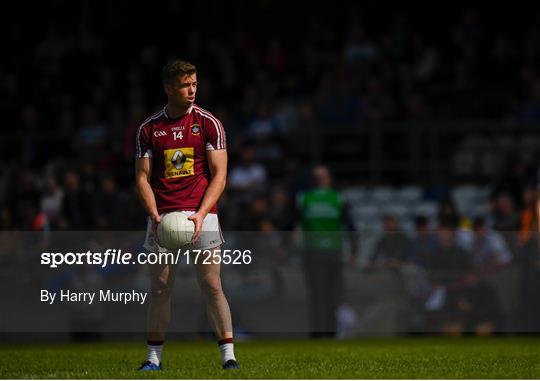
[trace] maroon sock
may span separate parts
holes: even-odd
[[[218,341],[218,345],[220,346],[224,344],[230,344],[228,343],[232,344],[233,342],[233,338],[225,338],[227,339],[223,339]]]

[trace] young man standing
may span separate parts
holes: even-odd
[[[186,61],[174,60],[166,64],[162,72],[163,87],[167,97],[167,105],[160,111],[146,119],[139,127],[136,136],[136,184],[141,201],[149,217],[145,244],[145,248],[154,252],[167,250],[160,247],[155,239],[155,232],[163,214],[175,211],[185,213],[194,224],[195,228],[192,243],[192,249],[218,251],[223,241],[217,214],[216,204],[225,188],[227,171],[227,156],[225,132],[219,120],[210,113],[194,104],[197,87],[197,76],[195,66]],[[148,317],[148,357],[138,370],[161,370],[161,357],[165,335],[171,316],[171,292],[175,277],[176,267],[172,264],[150,265],[151,283],[151,296]],[[210,322],[216,334],[222,357],[223,369],[238,368],[233,349],[233,336],[231,316],[229,306],[221,286],[219,263],[203,264],[202,260],[195,264],[198,281],[205,298]]]

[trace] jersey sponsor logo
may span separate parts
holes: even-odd
[[[190,176],[194,175],[194,147],[184,147],[182,148],[176,148],[164,150],[164,159],[165,169],[164,178],[173,178]]]
[[[200,133],[200,125],[198,124],[193,124],[191,127],[191,133],[194,135],[199,135]]]
[[[161,130],[156,130],[158,131],[154,131],[154,136],[157,137],[162,137],[167,136],[167,133],[166,132]]]
[[[186,161],[186,157],[181,150],[179,150],[174,153],[172,158],[171,161],[177,170],[178,169],[182,169]]]

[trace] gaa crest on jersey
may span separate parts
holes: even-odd
[[[164,178],[174,178],[181,177],[190,176],[194,175],[194,147],[183,147],[181,148],[175,148],[164,150],[164,159],[165,169]]]
[[[198,124],[193,124],[191,127],[191,131],[192,135],[199,135],[200,133],[200,125]]]

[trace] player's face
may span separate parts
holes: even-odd
[[[182,107],[190,107],[194,102],[197,89],[197,77],[195,73],[191,75],[185,75],[181,77],[178,77],[176,83],[172,84],[165,85],[165,91],[168,97],[170,102]]]

